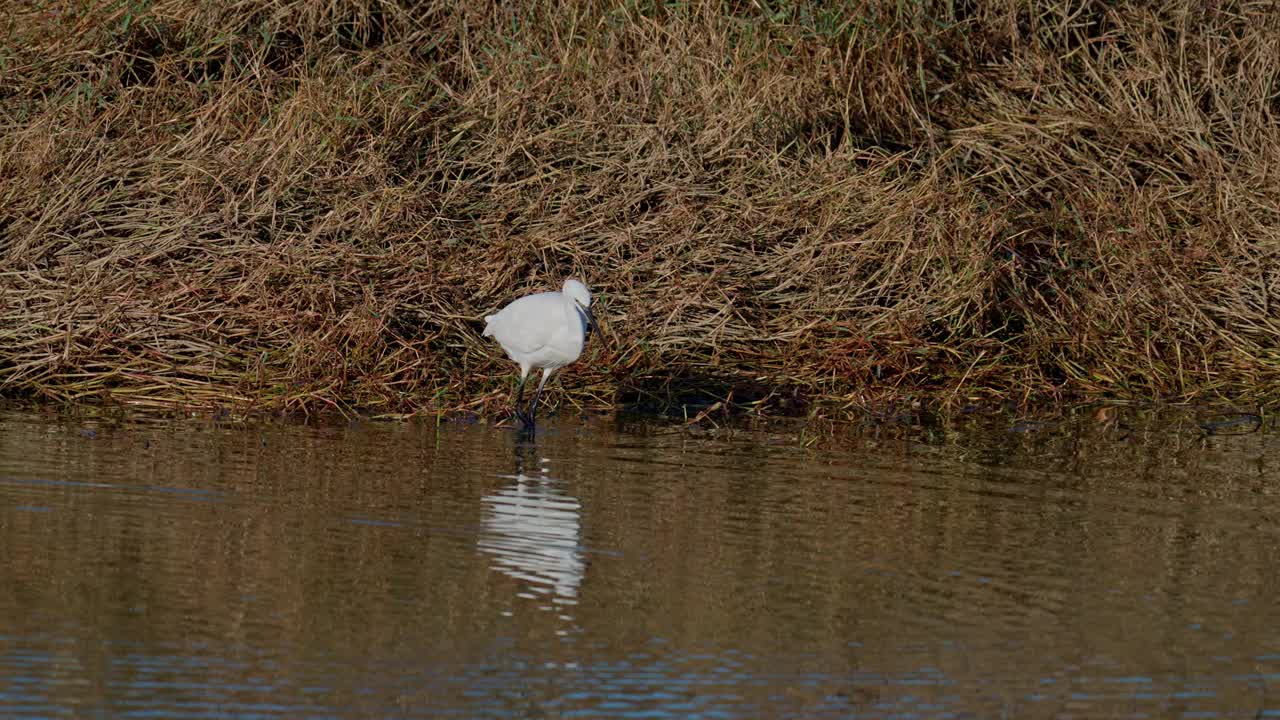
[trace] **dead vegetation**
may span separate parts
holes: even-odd
[[[515,296],[576,274],[594,288],[606,338],[565,376],[568,402],[592,406],[669,404],[695,394],[772,412],[847,408],[890,399],[1027,399],[1097,395],[1174,400],[1211,395],[1275,396],[1280,383],[1280,21],[1275,2],[948,2],[528,2],[509,4],[412,0],[125,0],[115,3],[20,3],[0,24],[0,393],[65,401],[112,399],[148,405],[225,405],[291,412],[359,408],[378,413],[498,409],[510,391],[510,365],[479,336],[481,317]]]

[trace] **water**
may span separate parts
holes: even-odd
[[[714,431],[597,420],[548,422],[532,447],[500,428],[403,424],[222,426],[195,421],[109,423],[0,412],[0,716],[15,718],[437,718],[1280,718],[1280,438],[1273,432],[1207,437],[1193,427],[1152,425],[1136,432],[1091,422],[952,430],[909,428],[819,438],[788,431]]]

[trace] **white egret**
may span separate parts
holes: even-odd
[[[520,366],[521,374],[515,403],[516,415],[529,430],[534,426],[537,404],[547,379],[556,370],[577,360],[583,350],[588,330],[597,328],[591,310],[591,293],[582,282],[572,278],[565,280],[561,291],[540,293],[526,296],[513,301],[495,314],[487,316],[483,335],[494,337],[512,360]],[[535,368],[542,368],[542,376],[526,414],[521,408],[524,388],[530,371]]]

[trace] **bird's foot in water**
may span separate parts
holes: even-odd
[[[535,426],[533,417],[523,410],[517,407],[514,414],[515,419],[519,421],[521,431],[522,430],[528,432],[533,430]]]

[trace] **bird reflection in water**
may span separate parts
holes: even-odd
[[[535,447],[517,447],[515,475],[503,475],[512,481],[497,492],[483,498],[484,512],[478,548],[493,556],[493,568],[522,582],[523,589],[518,596],[528,599],[546,599],[543,609],[561,609],[576,604],[585,569],[581,540],[580,502],[564,491],[561,481],[548,475],[544,460],[537,458]]]

